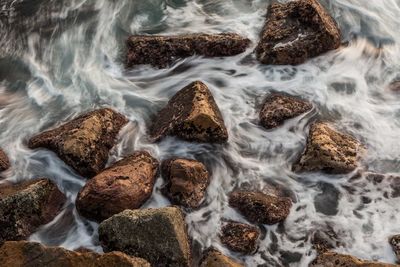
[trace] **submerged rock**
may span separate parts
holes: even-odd
[[[363,147],[356,139],[349,135],[338,132],[332,128],[326,123],[315,123],[311,126],[305,150],[299,161],[295,164],[293,169],[296,171],[323,171],[331,173],[347,173],[352,171],[356,168],[359,155],[364,149]]]
[[[168,103],[159,113],[155,121],[150,130],[151,137],[156,141],[167,135],[173,135],[189,141],[222,143],[228,140],[228,134],[221,113],[211,93],[206,85],[199,81],[195,81],[176,93]]]
[[[398,266],[392,264],[382,263],[370,261],[364,261],[353,256],[349,255],[340,254],[333,252],[327,252],[319,255],[309,266],[312,267],[391,267]]]
[[[264,64],[290,64],[294,65],[303,63],[308,59],[317,56],[330,50],[336,49],[340,46],[341,40],[341,34],[339,28],[334,20],[317,0],[299,0],[286,3],[274,3],[269,6],[267,14],[266,22],[260,36],[261,39],[256,49],[256,55],[259,61]]]
[[[308,102],[298,98],[292,96],[275,93],[267,97],[260,112],[260,121],[261,125],[267,129],[275,128],[283,124],[287,120],[293,118],[309,111],[312,109],[312,105]]]
[[[166,67],[178,59],[198,55],[208,57],[214,57],[233,56],[244,52],[250,43],[250,40],[233,33],[224,33],[222,34],[189,34],[177,36],[159,36],[155,35],[143,36],[130,36],[127,42],[128,47],[127,62],[128,67],[141,64],[149,64],[155,67],[162,68]]]
[[[148,152],[143,151],[139,151],[115,163],[88,181],[79,193],[76,202],[77,209],[81,215],[91,220],[99,222],[127,209],[136,209],[141,207],[150,197],[152,193],[158,168],[158,161],[151,156]]]
[[[390,237],[389,241],[397,257],[397,261],[400,262],[400,234],[396,235],[395,235],[391,237]]]
[[[214,249],[210,249],[212,250],[207,251],[201,262],[200,267],[245,267],[242,264]]]
[[[60,191],[54,183],[47,179],[41,179],[37,180],[31,180],[16,184],[0,184],[0,244],[5,241],[10,240],[21,240],[25,239],[35,231],[41,225],[49,223],[61,210],[66,200],[64,195]]]
[[[132,267],[150,267],[149,263],[143,259],[131,257],[121,252],[114,252],[102,254],[91,252],[85,252],[83,253],[71,251],[60,247],[45,247],[39,243],[20,241],[19,242],[11,241],[5,243],[0,248],[0,266],[27,267],[34,267],[38,266],[55,267],[107,267],[111,266]]]
[[[286,197],[280,197],[273,195],[267,195],[263,193],[259,192],[243,191],[235,191],[229,195],[229,205],[236,209],[246,217],[250,221],[254,223],[268,224],[270,225],[275,224],[282,221],[286,219],[289,214],[292,203],[291,199]]]
[[[209,186],[210,176],[204,164],[195,160],[187,159],[177,158],[175,159],[170,159],[163,162],[162,167],[162,173],[167,182],[163,190],[164,194],[175,204],[181,205],[193,209],[199,207],[205,195],[208,184]]]
[[[245,254],[250,254],[256,251],[257,247],[258,239],[260,235],[258,228],[247,224],[235,222],[228,222],[223,225],[220,237],[222,243],[231,250],[237,252]]]
[[[121,251],[130,255],[146,259],[154,266],[166,266],[175,267],[191,266],[191,255],[186,226],[182,212],[177,207],[167,207],[163,208],[135,210],[126,210],[102,222],[99,227],[99,239],[105,251]]]
[[[10,163],[8,158],[4,151],[0,148],[0,172],[7,170],[9,167],[10,169]]]
[[[109,150],[114,146],[116,138],[120,130],[128,121],[124,116],[108,108],[104,108],[87,113],[76,118],[54,129],[42,133],[30,139],[28,145],[32,149],[42,147],[52,150],[66,163],[76,170],[80,175],[90,177],[95,175],[104,168],[108,159]]]

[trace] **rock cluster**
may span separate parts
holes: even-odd
[[[8,158],[4,151],[0,148],[0,172],[7,170],[9,167],[10,169],[10,163]]]

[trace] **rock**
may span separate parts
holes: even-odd
[[[49,223],[61,210],[66,200],[64,195],[59,190],[54,183],[47,179],[40,179],[27,181],[17,184],[0,184],[0,244],[5,241],[12,240],[16,241],[25,239],[35,231],[40,226]]]
[[[10,163],[8,158],[4,151],[0,148],[0,172],[4,171],[10,168]]]
[[[79,253],[79,252],[70,251],[60,247],[45,247],[39,243],[20,241],[8,241],[3,244],[0,249],[0,266],[27,267],[45,266],[48,267],[107,267],[111,266],[132,267],[150,267],[150,264],[145,260],[138,258],[134,258],[120,252],[113,252],[104,254],[100,254],[92,252]]]
[[[223,225],[220,237],[222,243],[232,251],[241,253],[246,254],[250,254],[256,251],[257,247],[258,239],[260,235],[258,228],[247,224],[235,222],[228,222]]]
[[[216,250],[212,249],[207,252],[203,258],[200,267],[243,267],[245,266],[238,262]]]
[[[151,197],[155,181],[158,168],[158,161],[151,156],[148,152],[143,151],[139,151],[115,163],[111,166],[101,172],[93,178],[89,180],[79,193],[76,202],[77,209],[81,215],[91,220],[99,222],[127,209],[138,209]]]
[[[256,55],[259,61],[264,64],[271,64],[284,65],[289,64],[294,65],[303,63],[308,59],[319,55],[339,47],[341,42],[341,34],[339,28],[334,20],[317,0],[299,0],[286,3],[274,3],[269,6],[267,14],[266,22],[260,36],[260,41],[256,49]]]
[[[395,80],[391,82],[388,87],[390,91],[395,92],[393,93],[397,93],[400,92],[400,80]]]
[[[280,197],[272,195],[267,195],[263,193],[259,192],[243,191],[233,191],[229,196],[229,205],[236,209],[246,217],[250,222],[257,223],[272,225],[282,221],[286,219],[289,214],[292,203],[291,199],[286,197]]]
[[[120,130],[128,121],[124,116],[108,108],[104,108],[87,113],[76,118],[54,129],[42,133],[30,139],[28,145],[32,149],[42,147],[52,150],[66,163],[76,170],[81,175],[91,178],[103,169],[107,163],[109,150],[114,146],[115,140]]]
[[[191,255],[186,226],[182,212],[177,207],[166,207],[164,208],[133,210],[126,210],[102,222],[99,227],[99,239],[105,251],[120,251],[132,256],[143,258],[150,262],[154,266],[168,266],[172,267],[191,266]]]
[[[232,33],[225,33],[221,34],[191,34],[175,36],[159,36],[155,35],[143,36],[130,36],[127,42],[128,47],[127,62],[127,67],[131,67],[135,65],[145,64],[149,64],[155,67],[164,68],[172,64],[175,60],[192,56],[197,55],[208,57],[214,57],[233,56],[244,52],[250,43],[249,39],[241,37],[240,35]]]
[[[279,126],[283,124],[286,120],[291,119],[309,111],[312,109],[312,105],[308,102],[301,99],[286,95],[274,93],[267,97],[260,112],[260,121],[261,125],[267,129],[271,129]]]
[[[311,127],[305,150],[299,161],[295,164],[293,169],[298,172],[303,171],[324,171],[330,173],[347,173],[352,171],[357,167],[358,155],[363,153],[364,148],[356,139],[349,135],[338,132],[332,128],[326,123],[314,123]]]
[[[163,162],[162,167],[162,174],[167,182],[162,191],[169,198],[172,203],[194,209],[200,206],[201,203],[204,198],[206,191],[210,181],[210,176],[204,164],[195,160],[187,159],[177,158],[175,159],[170,159]]]
[[[311,242],[313,247],[319,254],[327,252],[335,248],[343,245],[340,241],[336,233],[331,227],[327,225],[324,231],[320,230],[315,231],[312,237]]]
[[[395,235],[391,237],[390,237],[389,241],[397,257],[398,262],[400,262],[400,234],[396,235]]]
[[[221,113],[211,93],[206,85],[200,81],[196,81],[185,87],[177,93],[159,113],[153,125],[150,130],[151,137],[156,141],[160,140],[164,135],[174,135],[189,141],[222,143],[228,140],[228,134]]]
[[[309,266],[312,267],[393,267],[397,265],[376,262],[368,261],[364,261],[357,258],[353,256],[335,253],[336,252],[327,252],[319,255]]]

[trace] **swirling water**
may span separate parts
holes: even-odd
[[[269,0],[119,0],[54,0],[50,1],[2,0],[0,6],[0,144],[10,157],[13,169],[1,174],[3,180],[15,181],[43,177],[51,178],[68,197],[68,204],[63,212],[49,224],[40,228],[30,239],[49,245],[57,245],[72,249],[83,247],[101,251],[97,238],[97,225],[80,217],[74,207],[76,195],[85,182],[53,153],[46,150],[29,150],[26,146],[26,138],[86,111],[105,106],[113,107],[131,120],[120,134],[117,146],[112,149],[109,164],[139,148],[147,150],[160,160],[173,156],[194,158],[204,162],[213,174],[205,205],[186,216],[195,252],[213,245],[227,254],[242,260],[249,266],[306,266],[317,255],[310,245],[311,234],[318,230],[336,232],[340,242],[335,250],[367,259],[395,263],[395,257],[387,240],[390,235],[400,233],[398,198],[392,192],[396,178],[388,179],[377,185],[364,178],[350,179],[355,175],[327,175],[322,173],[296,174],[291,171],[291,165],[304,149],[309,124],[317,119],[329,120],[339,129],[354,135],[368,147],[362,168],[388,175],[400,175],[400,95],[387,90],[389,83],[400,77],[400,19],[400,0],[367,1],[363,0],[340,0],[322,1],[342,29],[344,46],[296,67],[260,65],[254,58],[253,50],[258,40]],[[146,131],[156,113],[174,93],[193,80],[202,80],[209,86],[223,115],[230,136],[228,144],[216,145],[189,143],[170,137],[157,144],[148,142]],[[127,71],[123,64],[125,41],[130,34],[173,34],[195,32],[215,33],[234,31],[251,39],[253,45],[244,53],[235,57],[210,59],[193,57],[179,61],[169,69],[154,69],[145,65]],[[260,189],[271,183],[287,188],[295,202],[290,214],[284,224],[264,227],[258,251],[254,255],[244,256],[230,252],[221,245],[218,238],[219,224],[223,218],[245,220],[227,205],[227,194],[237,186],[249,185]],[[291,120],[281,127],[268,132],[258,125],[258,111],[264,97],[271,91],[285,92],[311,100],[316,108],[308,114]],[[164,180],[159,176],[152,197],[144,207],[160,207],[170,204],[159,192]]]

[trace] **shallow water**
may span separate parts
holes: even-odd
[[[304,149],[309,124],[317,119],[329,120],[339,129],[355,135],[369,150],[362,164],[364,169],[385,174],[400,175],[400,95],[387,90],[389,83],[400,76],[399,0],[366,1],[362,0],[332,0],[323,2],[341,27],[343,34],[343,47],[295,67],[259,65],[253,54],[269,0],[165,0],[131,1],[88,0],[54,1],[2,0],[0,6],[0,144],[11,158],[13,169],[1,174],[5,179],[15,181],[40,177],[51,178],[70,199],[64,212],[29,238],[32,240],[73,249],[84,247],[101,251],[97,238],[97,225],[80,217],[74,207],[75,197],[85,181],[48,150],[28,150],[26,140],[34,134],[54,126],[85,111],[104,106],[112,107],[127,116],[131,122],[120,134],[118,145],[112,149],[109,164],[139,148],[147,150],[160,160],[173,156],[189,157],[203,161],[213,174],[204,207],[187,215],[186,219],[196,252],[212,245],[252,266],[306,266],[317,255],[311,248],[310,235],[317,230],[336,232],[339,241],[336,251],[355,255],[361,258],[394,263],[396,258],[387,240],[390,235],[400,233],[398,198],[393,192],[400,187],[394,178],[388,178],[378,185],[365,178],[351,179],[356,171],[348,175],[294,174],[290,166]],[[229,142],[224,145],[212,145],[183,142],[175,138],[167,138],[157,144],[148,143],[146,130],[156,112],[179,90],[193,80],[202,80],[209,86],[220,108],[229,132]],[[234,57],[215,59],[196,57],[181,60],[169,69],[156,69],[146,66],[125,70],[123,64],[125,41],[130,34],[174,34],[200,31],[210,33],[233,31],[252,39],[253,45],[244,53]],[[281,225],[265,226],[258,251],[252,256],[243,256],[230,252],[221,245],[218,238],[219,224],[224,217],[244,221],[243,217],[227,206],[227,193],[238,186],[249,185],[261,189],[272,182],[290,190],[295,202],[288,219]],[[312,112],[289,121],[281,127],[269,132],[258,126],[258,111],[264,97],[271,91],[286,92],[312,101],[315,107]],[[170,204],[159,192],[164,180],[159,177],[152,197],[144,207],[161,207]]]

